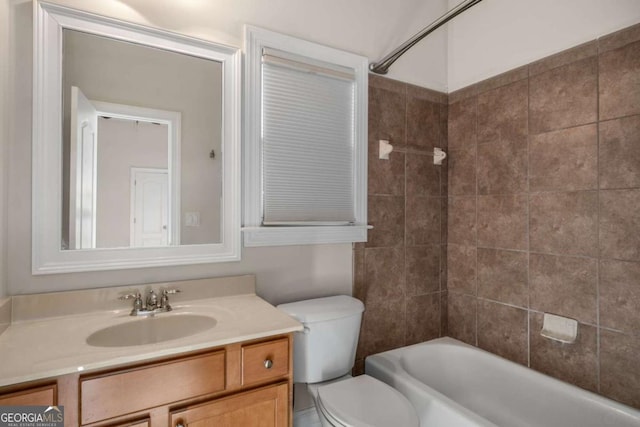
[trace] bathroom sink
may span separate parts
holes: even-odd
[[[98,347],[119,347],[143,345],[162,342],[190,336],[213,328],[217,323],[216,319],[208,316],[188,314],[173,314],[165,316],[161,315],[132,320],[128,322],[104,328],[92,333],[86,340],[87,344]]]

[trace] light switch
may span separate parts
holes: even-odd
[[[200,212],[186,212],[185,215],[185,226],[190,227],[199,227],[200,225]]]

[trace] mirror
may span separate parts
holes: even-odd
[[[64,28],[62,49],[63,131],[63,154],[62,249],[73,249],[164,246],[220,242],[221,165],[222,71],[220,62],[72,30]]]
[[[46,3],[37,3],[34,102],[33,182],[33,273],[40,274],[239,260],[240,223],[239,218],[240,53],[236,49]]]

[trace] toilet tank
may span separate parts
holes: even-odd
[[[308,300],[279,305],[277,308],[293,317],[304,325],[304,331],[294,333],[294,383],[313,383],[326,381],[349,373],[354,365],[361,320],[364,309],[362,302],[354,298],[342,295]]]

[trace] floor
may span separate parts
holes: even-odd
[[[317,412],[314,406],[301,411],[293,412],[293,427],[321,427],[321,423]]]

